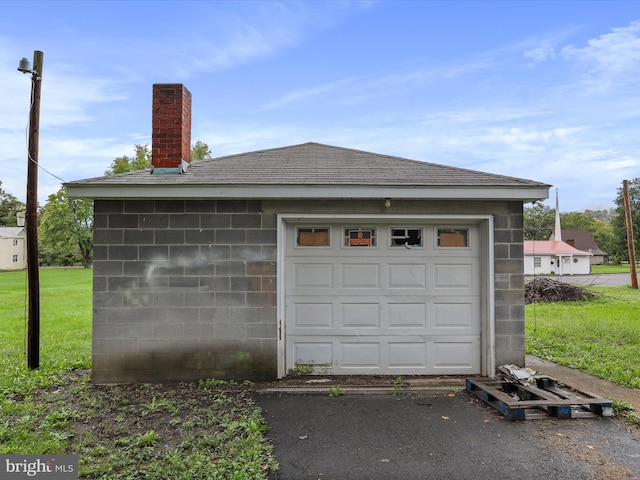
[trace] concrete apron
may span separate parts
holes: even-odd
[[[358,378],[323,377],[298,380],[288,384],[279,384],[275,383],[262,385],[256,389],[259,393],[318,394],[330,394],[334,392],[338,394],[387,394],[433,392],[442,391],[447,392],[458,392],[466,388],[465,380],[468,376],[453,376],[449,377],[410,377],[402,380],[401,384],[395,385],[393,377],[381,377],[373,379],[367,379],[366,384],[359,384]],[[589,375],[585,373],[541,359],[532,355],[526,355],[526,366],[540,373],[551,377],[566,385],[586,393],[590,393],[596,396],[628,403],[634,408],[636,412],[640,412],[640,390],[621,386],[615,383]]]
[[[339,377],[303,379],[289,384],[269,384],[260,386],[256,389],[258,393],[268,393],[307,394],[311,393],[328,394],[335,392],[341,394],[387,394],[432,392],[439,391],[458,392],[465,389],[465,382],[466,376],[444,377],[419,377],[403,378],[396,384],[393,377],[377,377],[360,383],[357,378],[347,377],[343,379]]]

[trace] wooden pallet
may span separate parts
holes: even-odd
[[[583,392],[566,385],[560,385],[555,379],[546,376],[536,377],[536,386],[526,385],[520,383],[495,381],[489,378],[466,378],[466,389],[472,394],[494,408],[510,420],[519,420],[545,418],[553,417],[562,419],[575,418],[587,418],[597,416],[613,416],[612,402],[608,400],[588,392]]]

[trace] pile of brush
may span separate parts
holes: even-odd
[[[546,277],[537,277],[525,284],[525,303],[528,304],[535,302],[581,301],[587,300],[596,297],[595,293],[583,287],[562,282]]]

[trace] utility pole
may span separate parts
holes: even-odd
[[[631,212],[627,180],[623,180],[623,197],[624,201],[627,236],[628,252],[631,276],[631,287],[634,289],[638,289],[638,281],[636,267],[636,263],[634,241],[633,233],[632,216]]]
[[[29,122],[27,185],[26,208],[25,220],[26,230],[28,289],[28,369],[39,369],[40,323],[39,266],[38,241],[38,215],[37,210],[38,166],[39,128],[41,86],[43,63],[43,52],[34,50],[33,69],[30,69],[28,61],[24,57],[21,61],[18,70],[24,73],[30,73],[32,82]]]

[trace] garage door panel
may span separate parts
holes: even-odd
[[[400,368],[407,368],[427,370],[427,341],[415,342],[404,341],[400,342],[389,341],[387,345],[388,357],[388,367],[397,369]]]
[[[294,354],[287,357],[287,369],[312,374],[465,374],[477,373],[479,366],[479,343],[475,337],[451,337],[447,339],[417,336],[379,338],[375,336],[347,337],[340,339],[329,336],[319,336],[312,342],[307,342],[304,337],[290,337],[287,342],[287,350]]]
[[[295,263],[294,268],[295,288],[321,288],[325,289],[333,287],[333,264],[329,263]]]
[[[380,305],[377,303],[343,303],[341,306],[341,319],[340,326],[346,328],[380,328]]]
[[[464,264],[438,264],[434,265],[434,287],[437,289],[465,288],[470,289],[474,286],[474,265],[469,263]]]
[[[294,362],[288,366],[287,370],[294,369],[301,370],[301,366],[314,370],[307,373],[322,373],[322,370],[330,373],[334,355],[334,346],[332,341],[317,341],[311,342],[297,341],[293,341],[290,346]]]
[[[480,356],[480,343],[478,336],[452,336],[450,337],[439,337],[433,340],[429,346],[429,350],[431,355],[431,362],[434,372],[445,372],[461,374],[470,374],[478,372],[480,368],[479,362]]]
[[[358,264],[348,263],[341,265],[341,287],[348,288],[365,289],[367,288],[376,290],[380,288],[380,264]]]
[[[427,306],[425,302],[419,303],[388,303],[388,325],[390,330],[396,329],[422,329],[426,328],[427,322]]]
[[[356,343],[352,342],[340,342],[341,360],[340,368],[349,369],[372,369],[381,370],[380,359],[380,344],[377,342]]]
[[[435,333],[442,334],[480,334],[479,305],[479,298],[453,298],[449,297],[445,299],[441,298],[435,298],[432,307],[432,325]]]
[[[292,327],[305,329],[316,328],[320,328],[329,329],[333,327],[333,305],[330,301],[329,303],[297,303],[293,305],[293,309]]]
[[[426,288],[427,282],[427,267],[423,264],[387,264],[388,276],[388,287],[391,289],[422,289]]]

